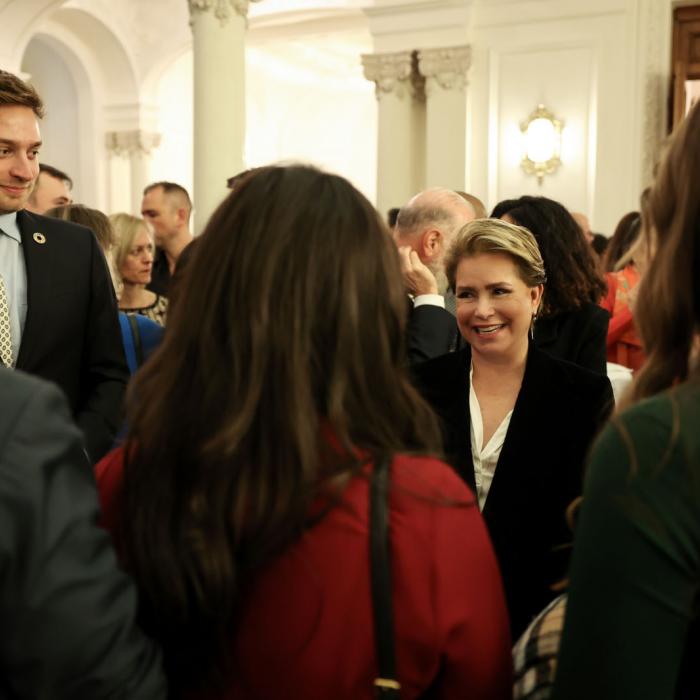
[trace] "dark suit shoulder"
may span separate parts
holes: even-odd
[[[411,373],[419,385],[427,387],[431,385],[447,383],[452,384],[458,374],[468,371],[470,359],[470,348],[468,347],[460,351],[448,353],[414,365],[411,368]]]
[[[587,368],[569,361],[561,359],[531,345],[530,347],[526,375],[544,390],[547,386],[552,395],[557,395],[567,399],[567,405],[574,409],[578,401],[579,407],[584,410],[593,403],[600,407],[605,413],[612,408],[614,402],[611,384],[607,376],[593,371]]]
[[[91,243],[95,239],[94,234],[91,229],[82,225],[51,217],[44,216],[23,210],[18,213],[17,219],[19,228],[26,236],[30,236],[37,232],[46,235],[59,235],[63,238],[67,238],[73,243]]]
[[[0,411],[0,442],[12,427],[25,406],[39,393],[51,391],[51,385],[47,382],[18,370],[13,371],[0,367],[0,396],[2,396],[2,411]]]

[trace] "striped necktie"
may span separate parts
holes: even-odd
[[[9,314],[9,309],[5,284],[3,279],[0,275],[0,361],[7,367],[14,367],[14,363],[12,351],[10,319]]]

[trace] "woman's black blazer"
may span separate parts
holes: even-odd
[[[610,381],[606,377],[553,357],[531,344],[523,380],[483,512],[501,569],[514,639],[522,633],[529,622],[554,596],[550,587],[565,575],[572,536],[566,521],[566,508],[581,492],[584,463],[593,439],[612,409],[613,397]],[[471,350],[467,349],[433,359],[413,368],[418,387],[441,419],[447,459],[471,488],[475,489],[470,436],[469,377]]]

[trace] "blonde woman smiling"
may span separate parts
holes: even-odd
[[[581,491],[581,469],[591,441],[613,403],[609,379],[540,350],[530,341],[531,331],[546,290],[544,264],[535,239],[528,229],[495,219],[481,219],[466,225],[456,238],[446,258],[446,272],[457,301],[456,315],[459,331],[469,345],[465,350],[430,360],[415,370],[425,396],[442,419],[446,455],[463,479],[475,491],[501,567],[514,639],[521,634],[531,619],[555,596],[550,585],[565,573],[568,556],[566,545],[571,538],[564,516],[568,505]]]

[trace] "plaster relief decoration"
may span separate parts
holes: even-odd
[[[426,80],[426,93],[429,97],[438,87],[444,90],[465,90],[467,83],[467,74],[471,64],[471,46],[459,46],[446,48],[419,50],[418,55],[418,66],[420,73]]]
[[[537,178],[538,184],[542,184],[544,175],[554,173],[562,163],[560,158],[563,122],[555,117],[553,113],[540,104],[527,119],[520,124],[523,140],[523,157],[521,163],[522,169],[528,174],[534,174]]]
[[[221,26],[225,26],[231,18],[234,12],[243,18],[247,18],[248,11],[250,2],[259,2],[262,0],[188,0],[190,11],[192,17],[199,12],[207,12],[213,10],[215,17],[220,21]]]
[[[424,93],[424,82],[417,70],[415,52],[407,51],[382,54],[362,54],[362,63],[366,79],[375,83],[375,93],[378,101],[387,95],[394,95],[400,99],[408,97],[420,100]]]
[[[146,132],[142,130],[130,130],[132,131],[110,132],[106,133],[106,147],[108,154],[112,156],[125,157],[137,154],[149,155],[160,145],[161,135],[157,133]]]

